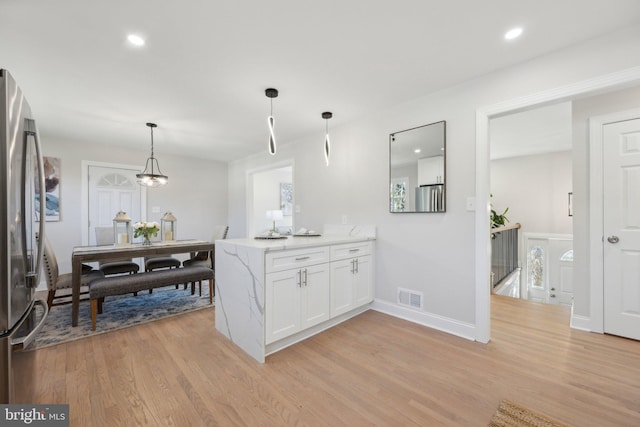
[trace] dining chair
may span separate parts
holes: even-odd
[[[183,267],[202,266],[215,270],[215,255],[214,251],[201,251],[191,258],[187,260],[183,261]],[[212,238],[212,242],[226,239],[229,230],[229,226],[215,226]],[[191,282],[191,293],[195,294],[195,283]],[[201,297],[202,286],[200,281],[199,284],[199,294]]]
[[[107,261],[98,261],[99,266],[97,267],[106,275],[125,274],[134,274],[139,271],[140,267],[137,263],[133,262],[131,258],[124,258],[120,259],[111,259]],[[114,232],[112,227],[95,227],[96,241],[97,245],[111,245],[114,241]]]
[[[55,306],[67,304],[71,303],[72,273],[59,274],[59,267],[55,253],[49,241],[45,236],[43,243],[43,268],[48,289],[47,304],[49,308]],[[105,277],[101,271],[95,270],[90,266],[82,264],[81,277],[81,290],[80,295],[88,295],[89,291],[88,288],[90,283],[94,280]],[[88,298],[83,298],[80,300],[88,300]]]

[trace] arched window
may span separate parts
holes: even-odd
[[[568,250],[560,257],[560,261],[573,262],[574,257],[573,256],[573,250]]]
[[[123,187],[127,188],[135,186],[134,184],[130,179],[123,175],[116,173],[111,173],[101,177],[101,178],[97,185],[99,187],[118,187],[122,188]]]

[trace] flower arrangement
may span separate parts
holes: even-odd
[[[158,233],[160,227],[158,223],[154,221],[148,222],[140,221],[133,224],[134,232],[134,237],[138,237],[143,236],[144,239],[143,244],[150,244],[150,237],[156,237]]]

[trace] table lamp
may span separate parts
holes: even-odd
[[[270,234],[276,233],[278,232],[276,228],[275,222],[283,219],[283,211],[281,210],[268,210],[266,213],[266,217],[267,219],[272,221],[272,228],[273,229],[269,230]]]

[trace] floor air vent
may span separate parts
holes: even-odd
[[[399,305],[401,305],[413,308],[422,309],[423,307],[423,293],[403,288],[398,288],[397,297],[397,301]]]

